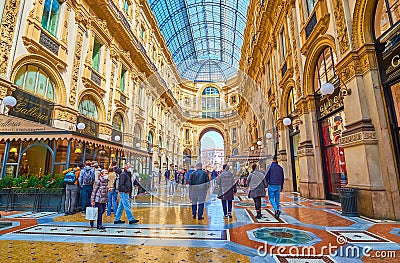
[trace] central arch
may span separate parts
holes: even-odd
[[[225,161],[226,151],[227,148],[225,132],[221,129],[214,126],[210,126],[202,129],[199,135],[199,146],[198,150],[199,156],[204,168],[210,171],[213,170],[222,170],[222,166]],[[213,148],[212,144],[204,145],[206,139],[212,140],[216,140],[218,141],[222,139],[222,146],[218,142]],[[212,134],[208,137],[207,134],[211,134]]]

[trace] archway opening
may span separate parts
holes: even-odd
[[[217,130],[210,129],[201,134],[200,141],[200,160],[202,163],[204,168],[209,171],[215,170],[216,171],[222,171],[222,166],[225,162],[225,154],[224,139],[222,134]]]

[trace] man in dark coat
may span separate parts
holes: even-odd
[[[124,168],[124,170],[121,174],[119,178],[119,186],[118,188],[120,196],[120,200],[116,214],[114,224],[120,224],[125,223],[124,221],[120,220],[120,219],[122,215],[122,209],[124,209],[127,215],[129,222],[129,224],[133,224],[139,222],[139,220],[134,219],[134,218],[130,209],[130,205],[129,196],[132,191],[132,183],[131,178],[132,178],[131,174],[129,170],[130,166],[130,164],[126,164]]]
[[[284,179],[284,172],[282,167],[278,164],[276,155],[275,155],[266,175],[266,180],[268,184],[268,196],[272,206],[273,206],[275,213],[275,217],[278,219],[281,213],[280,208],[280,193],[283,189]]]
[[[209,178],[206,172],[202,171],[202,163],[198,163],[196,166],[196,171],[190,174],[189,179],[189,197],[192,203],[192,215],[195,220],[197,214],[199,220],[204,219],[203,215],[204,209],[204,205],[208,190],[209,186]]]

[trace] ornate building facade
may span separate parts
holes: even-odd
[[[17,104],[8,111],[2,103],[2,112],[9,115],[2,115],[2,123],[0,151],[1,161],[1,177],[8,175],[17,176],[25,174],[41,175],[51,173],[57,173],[84,160],[96,160],[107,168],[111,161],[116,160],[122,165],[130,161],[142,173],[148,173],[161,155],[163,162],[178,162],[182,155],[178,136],[182,115],[171,107],[174,103],[175,84],[179,78],[154,16],[146,1],[112,1],[8,0],[1,3],[1,48],[0,85],[1,99],[10,94],[17,99]]]
[[[338,198],[338,187],[346,186],[358,189],[358,203],[360,212],[369,217],[399,219],[400,186],[399,169],[399,132],[398,128],[399,110],[398,85],[399,7],[391,0],[355,0],[351,1],[333,0],[319,0],[273,1],[255,0],[250,3],[241,60],[241,68],[245,73],[241,80],[250,77],[262,91],[268,103],[257,125],[263,136],[272,131],[276,131],[271,141],[285,170],[285,189],[289,191],[299,191],[304,197],[334,200]]]

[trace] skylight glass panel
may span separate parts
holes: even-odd
[[[202,80],[207,81],[224,81],[236,75],[243,41],[243,34],[246,22],[246,16],[249,0],[173,0],[149,0],[150,6],[154,13],[159,24],[160,29],[166,40],[167,45],[170,50],[181,76],[190,80],[198,81]]]

